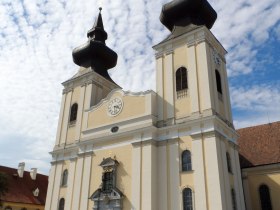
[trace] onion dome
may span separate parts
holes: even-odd
[[[174,0],[164,5],[163,4],[162,11],[160,17],[160,21],[171,31],[173,30],[175,26],[187,26],[191,24],[198,25],[196,26],[204,25],[209,29],[212,27],[217,17],[217,13],[215,11],[207,1],[208,0]]]
[[[98,17],[95,22],[92,28],[87,33],[88,40],[85,44],[75,48],[72,53],[74,63],[82,67],[86,68],[91,67],[91,69],[110,81],[112,81],[107,71],[112,68],[116,66],[117,60],[118,55],[112,50],[106,46],[105,42],[107,39],[107,34],[104,29],[102,17],[101,12],[102,8],[99,8],[100,11]]]

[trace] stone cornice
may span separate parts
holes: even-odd
[[[204,26],[202,26],[177,37],[174,38],[166,41],[155,46],[153,47],[156,51],[156,58],[158,54],[159,55],[163,56],[165,54],[170,51],[170,46],[172,46],[172,50],[176,48],[177,46],[181,46],[185,44],[189,47],[191,47],[199,44],[200,43],[205,42],[207,43],[218,52],[222,60],[225,61],[223,58],[226,53],[227,53],[223,46],[221,44],[215,37],[209,29],[208,29]]]

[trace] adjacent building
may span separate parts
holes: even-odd
[[[238,141],[240,156],[240,163],[242,170],[242,176],[244,192],[247,210],[275,210],[280,209],[279,194],[280,196],[280,122],[276,122],[267,124],[240,129],[238,131],[239,137]]]
[[[17,169],[7,167],[3,166],[0,166],[0,173],[4,174],[7,179],[8,188],[8,192],[1,198],[1,203],[0,210],[45,210],[45,205],[48,183],[48,176],[43,175],[37,173],[37,168],[33,168],[28,172],[24,170],[25,166],[25,163],[20,163]]]

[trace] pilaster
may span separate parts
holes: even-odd
[[[157,75],[156,79],[157,85],[157,96],[158,110],[157,115],[158,113],[158,121],[162,121],[163,119],[163,115],[164,107],[163,109],[164,97],[164,87],[163,83],[164,79],[163,68],[163,55],[157,58],[156,63],[157,72],[156,70]]]
[[[208,209],[207,206],[208,199],[207,196],[207,191],[205,172],[205,162],[204,164],[205,158],[204,149],[204,145],[202,137],[193,140],[192,145],[192,150],[194,177],[195,195],[194,200],[196,209],[200,210]]]
[[[56,141],[55,146],[60,144],[61,135],[63,118],[64,117],[63,114],[64,114],[63,110],[65,109],[66,95],[67,94],[63,93],[61,101],[60,112],[59,116],[59,120],[57,128]]]
[[[70,162],[68,172],[67,190],[66,196],[65,201],[66,199],[65,208],[66,209],[70,210],[73,208],[71,208],[73,201],[72,199],[73,193],[74,182],[75,174],[76,160],[78,159],[74,158],[69,160],[71,161]]]
[[[53,181],[54,184],[52,185],[54,186],[53,189],[51,203],[51,208],[50,208],[51,210],[56,209],[58,208],[59,198],[60,200],[59,194],[59,190],[61,185],[61,181],[62,171],[63,164],[62,162],[55,164],[55,177]]]
[[[66,98],[66,100],[64,108],[63,119],[62,126],[61,137],[60,144],[64,144],[66,143],[68,127],[69,120],[69,116],[71,107],[71,102],[73,91],[72,89],[71,91],[67,93]]]
[[[169,120],[167,121],[174,119],[174,87],[173,80],[174,82],[173,63],[173,51],[169,51],[166,55],[164,61],[165,62],[164,67],[164,87],[165,85],[164,94],[164,99],[165,103],[164,107],[166,115],[166,120]]]
[[[191,113],[199,113],[199,106],[198,87],[197,65],[196,56],[196,51],[194,43],[193,45],[190,39],[188,42],[187,55],[188,53],[188,70],[189,78],[192,78],[190,79],[189,80],[189,88],[191,103]]]
[[[80,209],[81,195],[81,191],[82,181],[82,176],[84,168],[83,166],[84,164],[84,158],[82,157],[78,157],[75,172],[74,186],[73,193],[73,197],[72,210]]]
[[[85,92],[85,88],[86,88],[84,84],[81,88],[80,97],[78,103],[78,111],[76,123],[75,140],[80,140],[81,130],[81,124],[83,117],[84,113],[83,109],[84,111],[84,106]]]

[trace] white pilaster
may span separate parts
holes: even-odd
[[[61,101],[60,111],[59,118],[58,126],[57,128],[56,141],[55,145],[59,145],[60,144],[61,134],[62,126],[63,116],[64,112],[63,111],[65,108],[66,95],[67,94],[63,93]]]
[[[74,158],[76,159],[71,159],[70,162],[68,172],[67,190],[65,201],[65,209],[70,210],[71,210],[72,202],[73,202],[72,199],[74,183],[74,177],[75,173],[76,161],[78,159]]]
[[[243,181],[244,197],[244,198],[246,205],[246,209],[249,210],[253,210],[252,207],[251,201],[251,197],[250,193],[249,184],[248,180],[247,173],[243,173],[245,174],[242,173]]]
[[[157,158],[158,156],[157,162],[158,180],[157,178],[158,194],[158,209],[163,210],[168,210],[168,191],[167,184],[168,186],[167,171],[167,162],[166,149],[166,145],[164,145],[158,147],[158,151]]]
[[[224,192],[225,192],[223,197],[224,197],[226,204],[226,209],[231,209],[232,207],[231,200],[231,192],[230,179],[227,164],[226,150],[226,146],[224,141],[220,140],[221,148],[221,152],[220,150],[221,155],[222,165],[220,170],[222,171],[224,179]]]
[[[58,208],[59,199],[60,199],[59,195],[59,191],[61,186],[61,181],[62,171],[63,163],[57,163],[55,167],[56,167],[55,173],[55,177],[53,181],[54,185],[53,190],[51,202],[51,208],[49,209],[54,210]]]
[[[89,194],[90,179],[91,173],[91,166],[92,156],[93,155],[89,154],[85,157],[84,165],[84,169],[83,176],[82,180],[83,180],[82,184],[82,188],[81,199],[80,209],[88,209],[88,205],[89,199],[88,199],[90,195]]]
[[[78,103],[78,112],[77,116],[75,136],[75,140],[79,140],[80,139],[81,131],[81,124],[84,112],[84,105],[85,89],[85,85],[81,87],[80,97]]]
[[[164,89],[163,80],[164,82],[163,71],[163,58],[161,55],[156,61],[157,74],[156,81],[157,100],[158,108],[158,120],[161,121],[163,120],[163,108],[164,94],[163,96]]]
[[[234,183],[236,190],[235,188],[236,194],[236,198],[238,209],[245,210],[244,194],[243,189],[241,175],[240,165],[239,160],[239,155],[237,150],[232,148],[231,151],[231,155],[233,158],[234,165],[233,168],[235,174],[234,179]]]
[[[135,145],[133,145],[132,154],[132,175],[131,179],[132,185],[132,210],[140,210],[141,208],[140,203],[141,205],[141,145],[139,144]]]
[[[88,83],[90,84],[87,84],[85,92],[84,106],[84,110],[86,110],[90,108],[91,99],[92,89],[92,83]],[[82,130],[85,130],[87,128],[88,116],[88,112],[85,112],[82,120]]]
[[[68,129],[69,117],[71,106],[71,102],[73,91],[71,91],[67,93],[66,98],[66,102],[65,102],[63,118],[62,125],[61,138],[60,143],[62,144],[66,143],[67,133]]]
[[[48,182],[49,181],[47,192],[46,202],[45,206],[45,210],[51,210],[52,197],[53,190],[54,186],[54,182],[55,172],[56,167],[57,166],[53,165],[51,167],[49,178]]]
[[[174,87],[173,82],[174,78],[173,67],[173,52],[168,52],[170,53],[165,56],[165,60],[164,79],[164,99],[165,103],[164,107],[166,114],[166,118],[167,120],[175,118],[174,117]]]
[[[189,80],[188,80],[190,84],[189,87],[191,103],[191,112],[194,113],[198,113],[199,111],[198,91],[198,85],[197,70],[196,57],[196,53],[195,46],[193,45],[188,45],[187,51],[188,59],[188,68]]]
[[[180,209],[180,200],[179,198],[180,194],[180,190],[179,185],[180,187],[179,176],[179,160],[178,147],[178,143],[177,141],[169,145],[169,180],[170,200],[170,205],[171,209]]]
[[[79,208],[80,202],[81,189],[82,181],[83,167],[84,159],[83,157],[79,157],[77,160],[76,168],[75,173],[74,186],[73,195],[73,199],[72,210],[76,210],[81,208]]]
[[[207,203],[206,186],[205,173],[204,154],[204,148],[203,143],[201,138],[197,138],[199,139],[194,139],[192,143],[192,152],[193,164],[194,176],[195,196],[194,200],[195,202],[195,206],[197,210],[206,210],[207,208]]]
[[[152,184],[151,173],[152,175],[151,153],[152,151],[151,144],[147,144],[142,146],[142,153],[143,151],[142,160],[142,181],[143,179],[142,186],[142,191],[141,189],[142,195],[141,194],[142,199],[141,210],[153,210],[152,207]]]
[[[208,46],[206,42],[202,42],[197,45],[196,50],[197,48],[197,54],[200,57],[196,57],[197,63],[198,64],[197,69],[198,77],[199,93],[199,97],[200,105],[202,110],[207,110],[212,108],[211,103],[211,99],[212,97],[210,89],[210,83],[209,85],[210,80],[209,75],[209,71],[208,56]]]
[[[204,143],[205,151],[204,149],[205,155],[205,161],[207,181],[208,206],[209,209],[222,210],[226,209],[224,198],[225,193],[224,190],[224,181],[222,175],[221,169],[220,168],[221,160],[220,149],[221,151],[220,144],[217,144],[217,140],[215,136],[211,137],[209,137],[205,138]]]

